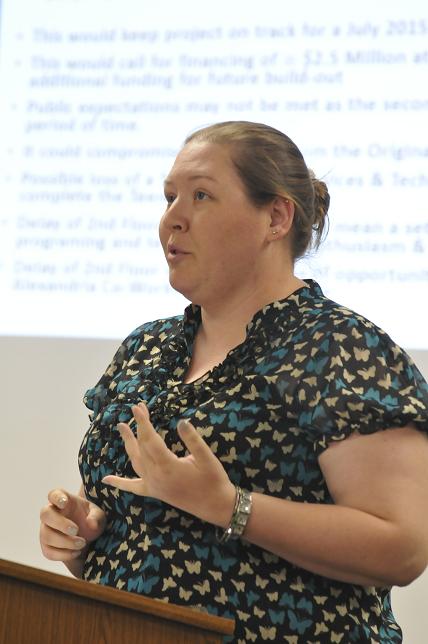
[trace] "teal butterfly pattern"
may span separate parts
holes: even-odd
[[[402,635],[391,611],[389,588],[367,588],[326,579],[294,565],[243,540],[217,544],[214,527],[152,498],[142,498],[103,486],[101,480],[108,472],[132,477],[134,473],[115,428],[117,423],[131,419],[131,406],[143,399],[150,409],[152,422],[177,456],[185,454],[176,431],[178,419],[189,417],[223,464],[231,480],[246,488],[295,502],[332,503],[318,463],[318,456],[334,440],[341,440],[353,432],[370,433],[386,427],[412,422],[422,430],[428,430],[428,387],[408,356],[381,330],[362,317],[325,298],[317,283],[306,279],[308,285],[283,300],[264,306],[247,326],[247,338],[202,380],[184,385],[182,377],[189,365],[192,345],[201,320],[199,307],[188,307],[184,315],[142,324],[124,341],[98,383],[85,394],[85,402],[91,413],[91,425],[83,439],[78,460],[88,498],[103,507],[109,519],[104,534],[90,546],[83,572],[87,580],[179,604],[203,608],[213,614],[236,618],[235,635],[224,642],[283,642],[295,644],[359,643],[399,644]]]

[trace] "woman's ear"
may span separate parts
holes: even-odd
[[[295,208],[293,202],[287,198],[280,196],[276,196],[270,204],[270,226],[269,233],[271,240],[284,238],[290,231],[293,221]]]

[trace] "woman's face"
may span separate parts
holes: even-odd
[[[221,301],[238,291],[251,289],[254,283],[254,273],[258,267],[258,261],[266,246],[270,223],[269,208],[258,207],[251,203],[231,160],[227,146],[203,142],[191,142],[184,147],[178,155],[165,183],[166,210],[160,222],[160,239],[169,267],[169,274],[171,286],[195,304],[204,305]]]

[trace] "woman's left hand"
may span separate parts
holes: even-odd
[[[137,438],[127,424],[120,423],[118,427],[133,468],[139,478],[131,479],[110,475],[103,478],[104,483],[138,495],[156,498],[198,517],[203,520],[224,528],[228,526],[235,502],[235,489],[221,463],[189,421],[179,421],[177,429],[179,436],[190,454],[183,457],[176,456],[168,447],[152,425],[147,407],[143,402],[131,409],[137,424]]]

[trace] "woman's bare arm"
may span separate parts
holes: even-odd
[[[319,462],[335,504],[331,505],[292,502],[254,493],[253,510],[246,528],[245,538],[299,566],[321,575],[341,581],[363,585],[387,586],[408,584],[423,572],[428,562],[428,437],[411,427],[384,430],[370,435],[353,434],[350,438],[332,445],[320,456]]]

